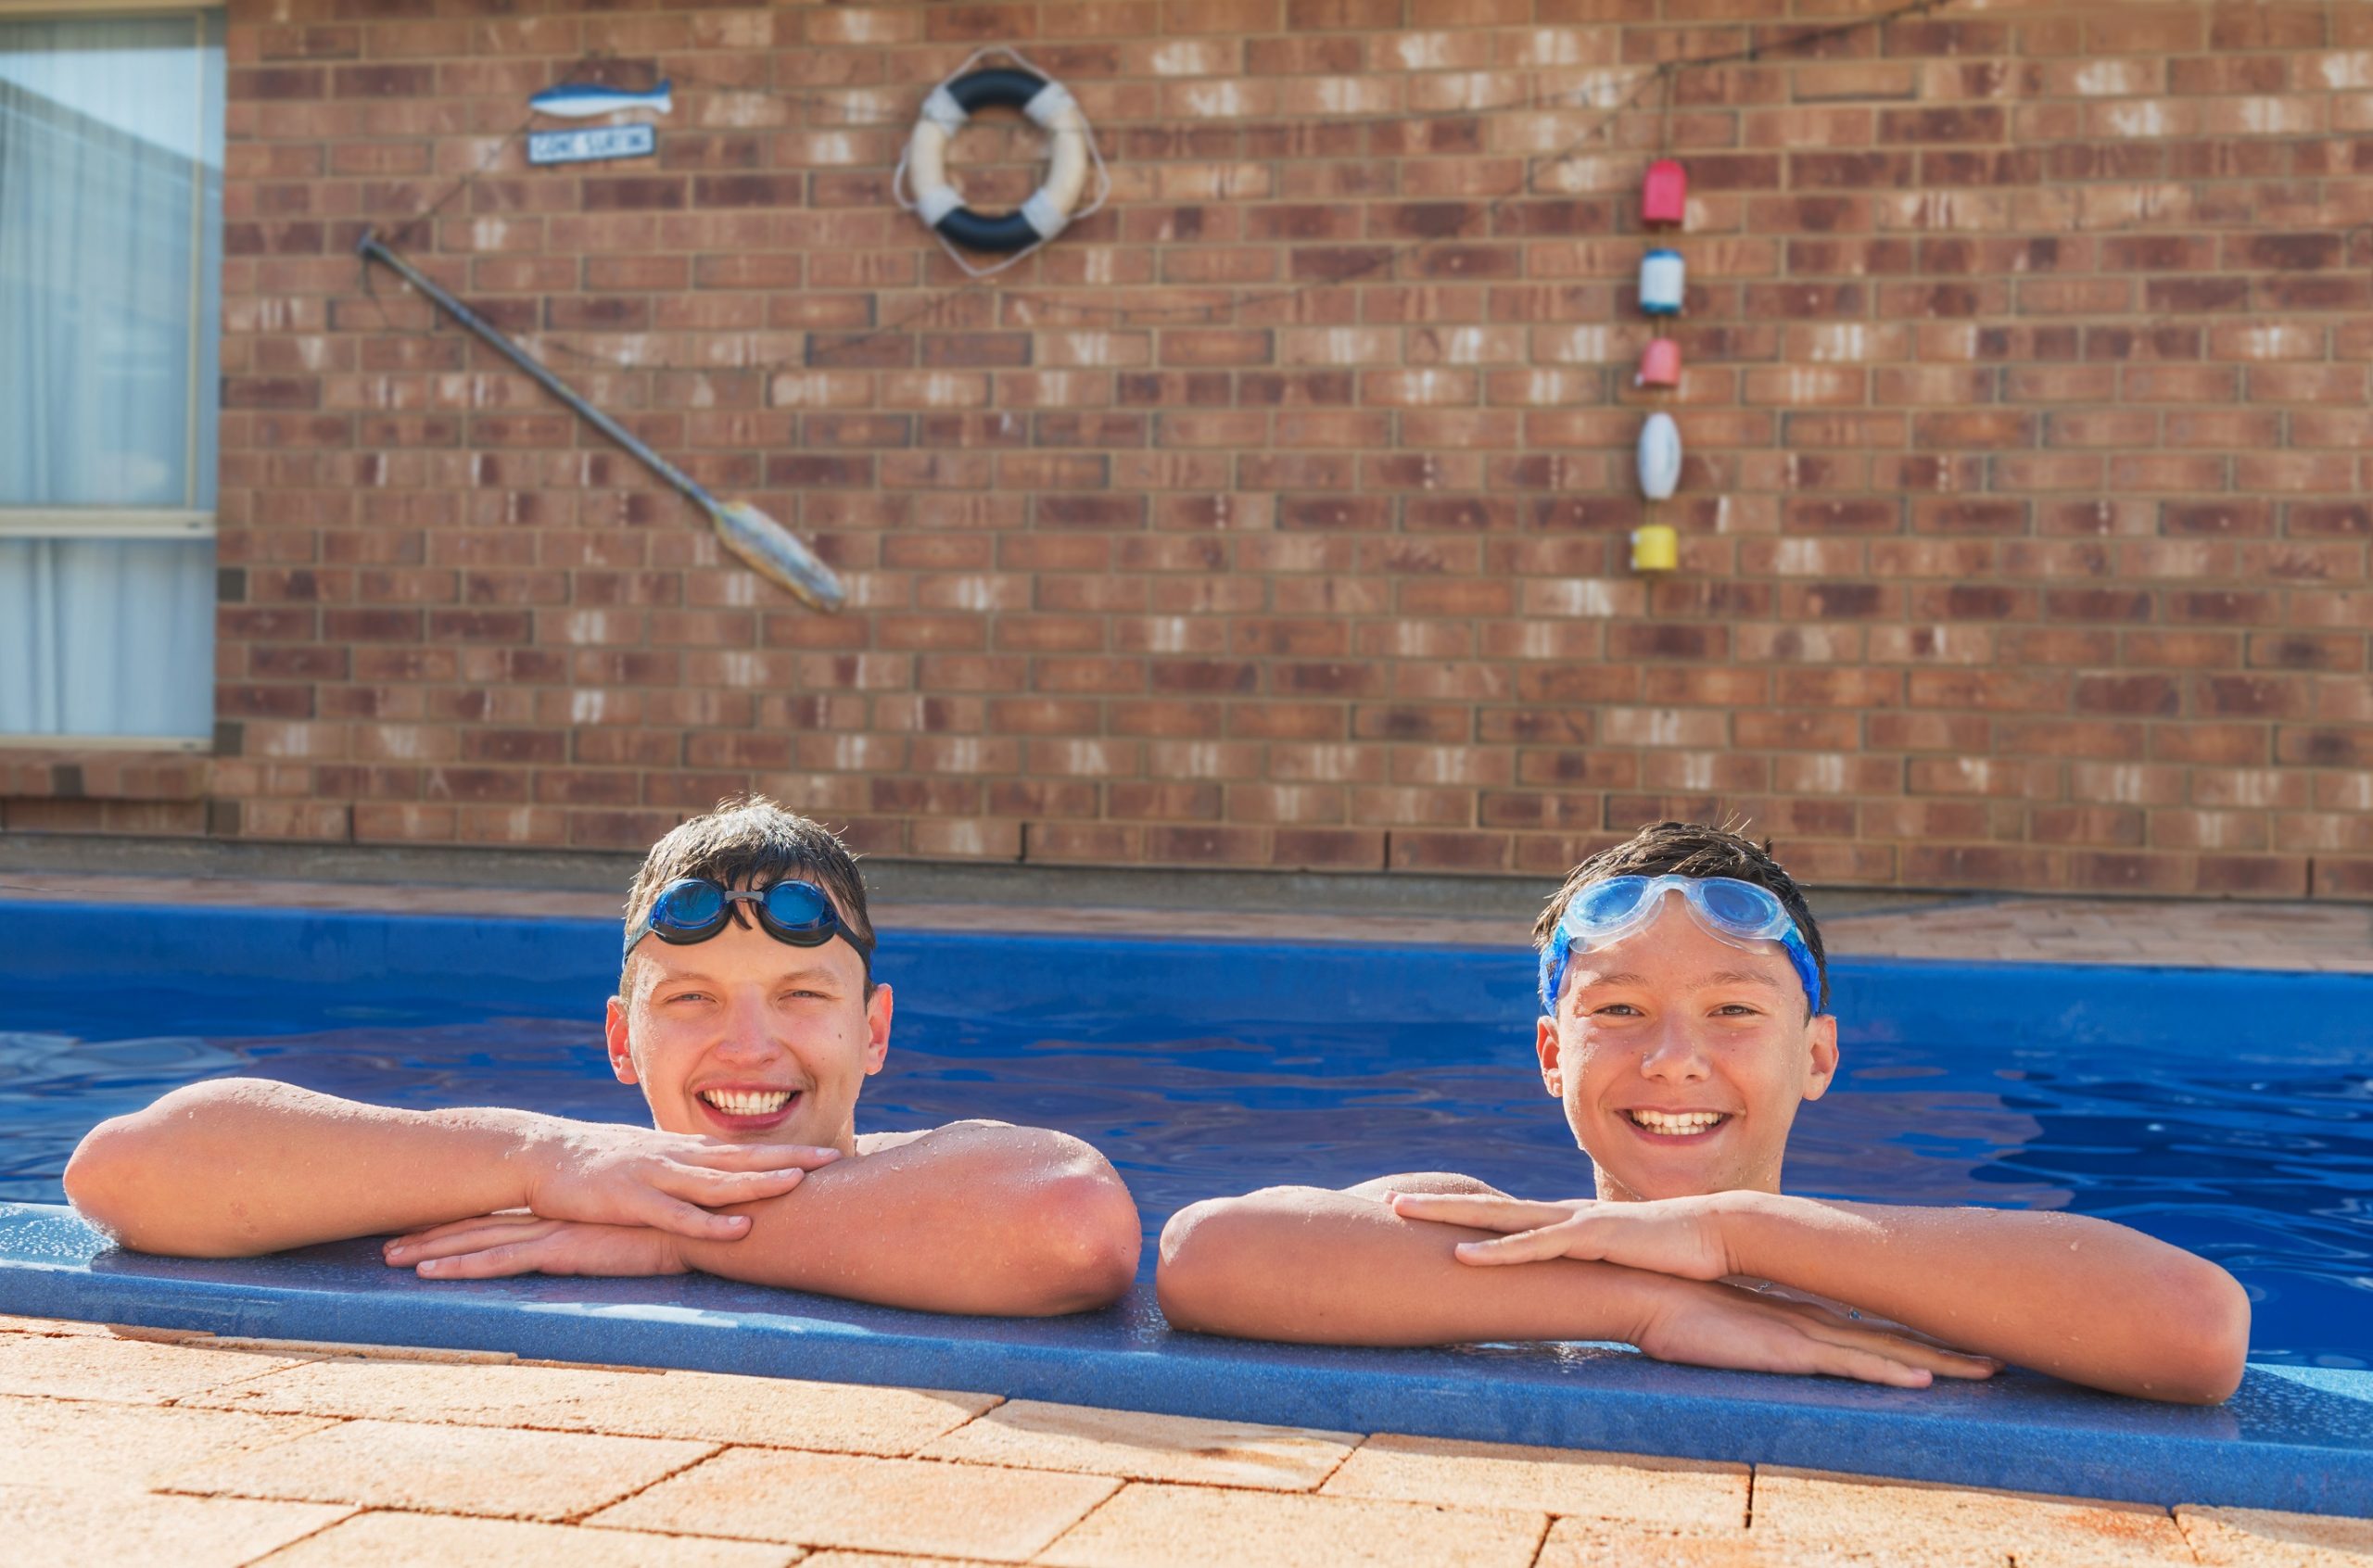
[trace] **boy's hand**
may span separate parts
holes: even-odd
[[[413,1268],[424,1279],[484,1279],[535,1272],[558,1275],[642,1276],[689,1272],[677,1237],[647,1226],[602,1224],[542,1219],[531,1214],[502,1213],[452,1222],[390,1241],[383,1246],[383,1257],[390,1266]]]
[[[1899,1387],[1926,1387],[1935,1376],[1973,1379],[1991,1377],[2002,1364],[1990,1359],[1965,1355],[1900,1334],[1854,1321],[1818,1305],[1769,1297],[1733,1286],[1675,1280],[1657,1292],[1647,1320],[1635,1330],[1631,1340],[1645,1354],[1668,1361],[1733,1370],[1836,1376]]]
[[[1692,1280],[1717,1281],[1740,1272],[1722,1234],[1723,1194],[1629,1203],[1602,1203],[1587,1200],[1540,1202],[1489,1195],[1397,1194],[1390,1204],[1400,1217],[1507,1233],[1494,1240],[1461,1243],[1455,1252],[1461,1262],[1480,1265],[1525,1263],[1560,1258],[1613,1263]]]
[[[793,1144],[749,1144],[611,1124],[565,1121],[531,1141],[527,1206],[537,1217],[606,1225],[642,1226],[699,1240],[732,1241],[748,1233],[749,1217],[711,1213],[710,1209],[781,1195],[795,1187],[806,1172],[840,1158],[836,1149]]]

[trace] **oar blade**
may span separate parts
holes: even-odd
[[[780,585],[811,607],[825,611],[838,610],[845,600],[845,591],[836,574],[784,526],[747,501],[722,501],[711,507],[711,517],[722,541],[760,575]]]

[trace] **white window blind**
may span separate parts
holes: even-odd
[[[193,743],[211,734],[215,485],[224,59],[219,12],[0,19],[0,743],[85,740]]]

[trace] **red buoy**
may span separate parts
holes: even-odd
[[[1643,191],[1643,218],[1644,222],[1678,224],[1684,221],[1687,197],[1687,179],[1682,164],[1668,158],[1652,163],[1646,171]]]
[[[1681,359],[1679,344],[1671,338],[1660,337],[1651,341],[1643,352],[1636,377],[1636,385],[1644,387],[1676,387],[1681,379]]]

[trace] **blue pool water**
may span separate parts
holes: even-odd
[[[2060,1208],[2121,1220],[2215,1258],[2242,1279],[2255,1301],[2254,1359],[2339,1367],[2373,1365],[2373,980],[2345,977],[1845,962],[1833,971],[1846,1051],[1838,1087],[1801,1116],[1787,1175],[1793,1192],[1885,1201]],[[1186,1201],[1279,1181],[1343,1185],[1393,1170],[1457,1169],[1530,1195],[1586,1194],[1589,1171],[1533,1072],[1527,955],[891,933],[879,967],[900,994],[890,1067],[869,1089],[859,1125],[885,1129],[977,1115],[1061,1127],[1105,1148],[1135,1189],[1150,1231]],[[609,1079],[596,1020],[614,975],[615,928],[573,921],[344,920],[276,912],[44,911],[0,905],[0,1199],[58,1203],[64,1157],[85,1128],[184,1081],[244,1072],[411,1106],[496,1102],[617,1121],[641,1119],[640,1098]]]

